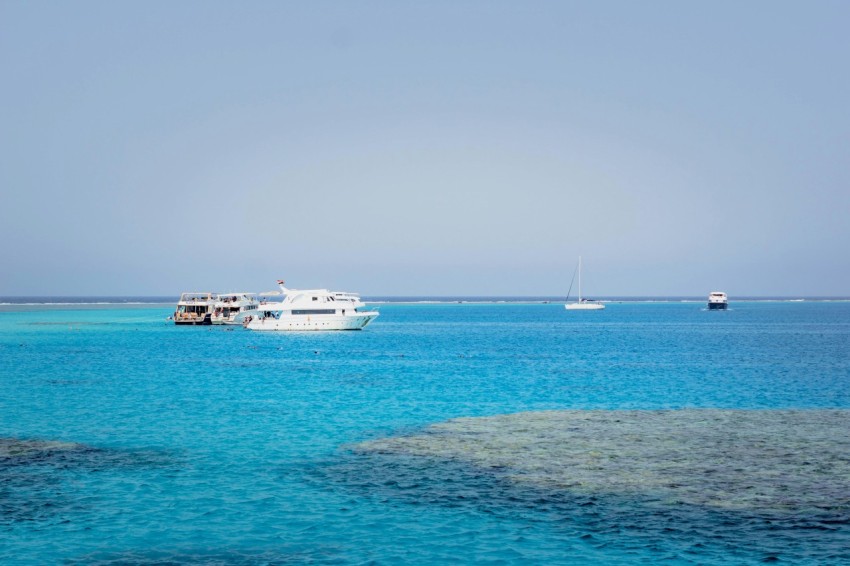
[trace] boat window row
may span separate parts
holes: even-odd
[[[335,314],[336,311],[333,309],[302,309],[300,310],[292,310],[292,315],[318,315]]]
[[[207,305],[180,305],[176,308],[178,313],[186,313],[205,314],[210,310]]]

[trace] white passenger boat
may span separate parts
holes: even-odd
[[[245,318],[244,327],[250,330],[269,331],[314,331],[337,330],[361,330],[380,314],[376,311],[369,310],[357,294],[342,292],[333,292],[325,289],[301,290],[285,288],[283,280],[277,280],[283,296],[283,301],[262,301],[258,307],[256,316],[248,314]]]
[[[245,316],[249,314],[256,314],[256,310],[259,305],[259,301],[254,293],[219,293],[218,300],[215,304],[213,313],[211,319],[212,324],[241,324]]]
[[[708,310],[727,310],[728,306],[728,299],[726,293],[718,291],[714,291],[709,294],[708,299]]]
[[[180,325],[208,325],[212,323],[212,318],[218,298],[215,293],[207,292],[188,292],[182,293],[177,305],[173,317],[175,324]]]

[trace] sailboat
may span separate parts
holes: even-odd
[[[581,256],[579,256],[579,260],[577,268],[578,278],[579,283],[578,288],[578,302],[566,303],[564,308],[567,310],[601,310],[605,308],[604,304],[591,300],[583,299],[581,289]],[[569,290],[568,292],[567,300],[569,300]],[[573,281],[575,278],[575,274],[574,272]],[[570,291],[572,287],[572,283],[571,282]]]

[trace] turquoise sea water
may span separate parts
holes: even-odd
[[[553,410],[693,409],[806,409],[834,422],[850,407],[850,302],[737,302],[726,312],[707,312],[697,303],[614,303],[602,312],[569,313],[559,304],[385,304],[377,321],[360,333],[255,333],[227,327],[176,327],[166,322],[170,307],[4,307],[0,321],[0,563],[208,564],[513,563],[754,563],[777,560],[794,563],[849,563],[850,510],[842,503],[828,509],[793,509],[793,516],[774,517],[755,507],[742,511],[666,503],[648,505],[638,496],[541,484],[533,488],[468,462],[395,453],[366,453],[358,448],[368,441],[413,434],[448,419]],[[824,480],[840,489],[850,479],[828,474],[850,458],[840,446],[822,461],[807,462],[824,469]]]

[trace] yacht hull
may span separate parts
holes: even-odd
[[[216,325],[242,325],[245,317],[244,313],[240,313],[236,315],[231,315],[226,317],[218,316],[220,317],[213,316],[212,319],[211,324]]]
[[[202,318],[175,318],[174,322],[177,325],[211,325],[211,315],[208,314]]]
[[[728,303],[708,303],[708,309],[711,310],[727,310],[728,305],[726,304]]]
[[[327,331],[350,330],[360,330],[367,326],[372,320],[378,316],[378,312],[371,312],[354,315],[296,315],[282,316],[278,319],[272,318],[254,318],[244,325],[248,330],[265,331]]]

